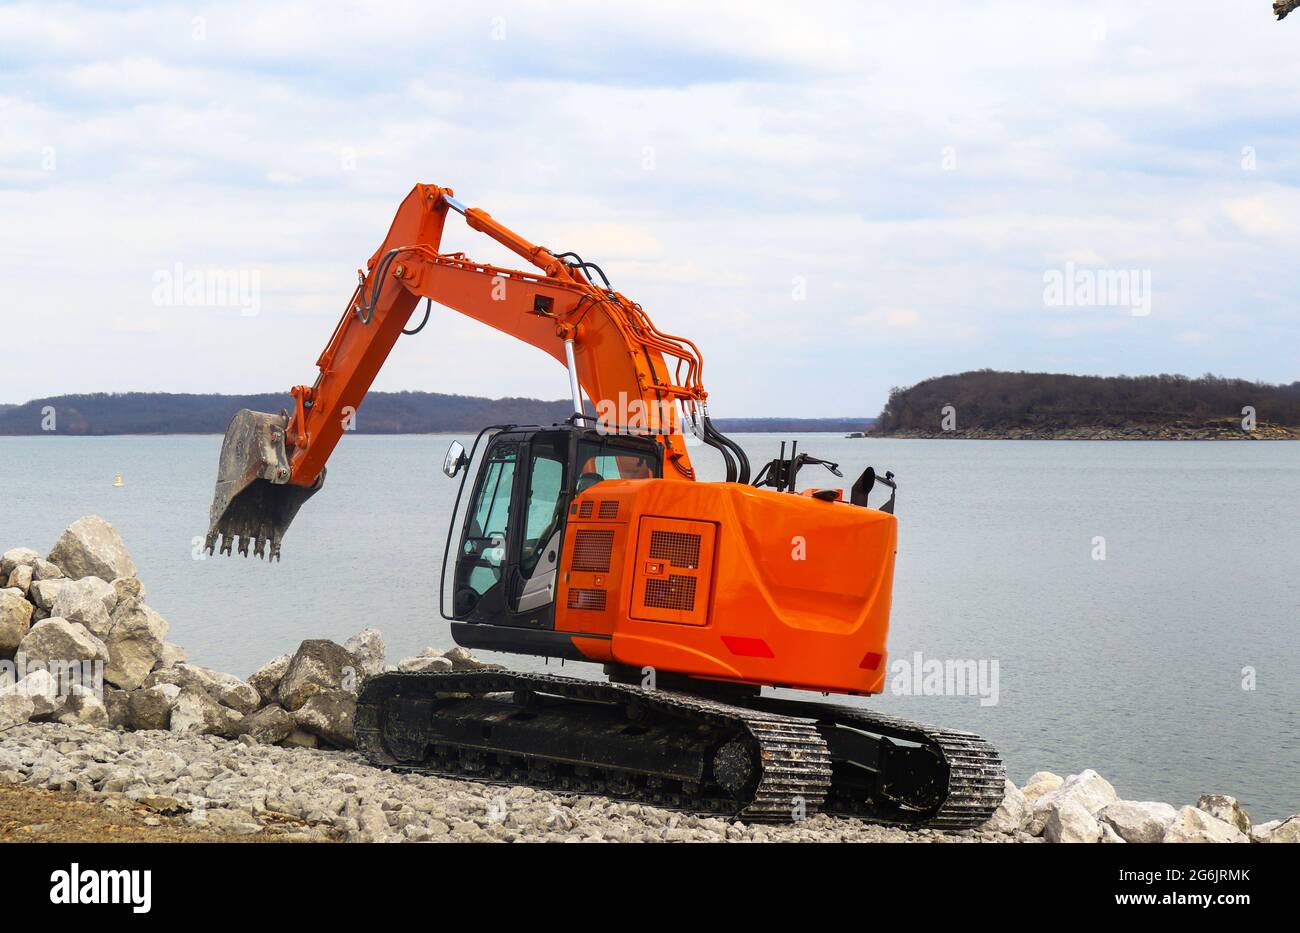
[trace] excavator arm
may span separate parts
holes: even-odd
[[[572,253],[554,253],[523,238],[480,209],[464,207],[449,188],[418,184],[403,202],[384,241],[372,258],[317,364],[319,372],[313,385],[293,387],[294,410],[279,416],[243,410],[232,421],[223,446],[206,547],[211,553],[221,535],[221,553],[229,553],[234,543],[245,556],[250,542],[257,556],[279,557],[281,536],[303,502],[323,484],[326,463],[423,297],[468,316],[541,349],[568,367],[577,417],[585,417],[579,387],[593,404],[597,421],[612,431],[650,434],[664,446],[665,460],[681,479],[695,478],[682,432],[683,421],[723,455],[729,480],[748,481],[748,465],[741,450],[713,428],[708,418],[700,352],[691,341],[659,331],[639,305],[610,287],[601,270]],[[461,214],[467,224],[521,256],[539,271],[527,272],[473,261],[464,254],[439,251],[449,211]]]

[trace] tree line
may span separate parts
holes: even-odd
[[[36,399],[20,405],[0,405],[0,436],[50,433],[85,436],[131,434],[223,434],[235,412],[242,408],[270,412],[293,409],[291,395],[274,393],[239,395],[153,393],[132,392],[68,395]],[[368,393],[354,418],[354,430],[360,434],[394,434],[456,432],[472,433],[492,424],[548,425],[566,420],[571,412],[570,400],[549,401],[514,397],[497,399],[423,392],[375,392]],[[742,432],[862,431],[870,424],[870,418],[742,418],[716,420],[720,430]]]
[[[933,431],[945,406],[953,406],[961,429],[1000,429],[1020,426],[1118,424],[1127,421],[1149,423],[1192,420],[1241,419],[1243,407],[1253,407],[1258,421],[1291,426],[1300,425],[1300,381],[1281,386],[1207,374],[1198,378],[1172,374],[1109,377],[983,370],[930,378],[908,388],[893,388],[875,427],[881,434],[906,430]]]
[[[151,393],[132,392],[67,395],[38,399],[0,411],[0,435],[29,435],[49,432],[74,435],[224,433],[233,415],[241,408],[271,412],[293,409],[291,395],[274,393],[242,395]],[[420,392],[369,392],[354,417],[354,431],[361,434],[472,432],[494,423],[549,424],[569,416],[570,402],[515,398],[491,399],[479,397]]]

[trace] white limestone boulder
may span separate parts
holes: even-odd
[[[990,819],[984,823],[982,828],[988,831],[1011,834],[1021,830],[1028,824],[1031,813],[1026,797],[1012,781],[1006,780],[1003,800]]]
[[[33,605],[22,597],[8,590],[0,591],[0,655],[12,655],[31,628]]]
[[[1064,778],[1051,772],[1040,771],[1033,774],[1021,790],[1028,806],[1032,807],[1039,797],[1059,789],[1064,782]]]
[[[1186,806],[1180,809],[1166,831],[1162,841],[1166,843],[1246,843],[1250,839],[1235,826],[1217,818],[1196,807]]]
[[[141,686],[151,671],[159,665],[164,655],[164,646],[169,627],[165,619],[141,600],[129,599],[118,603],[110,619],[110,626],[103,640],[111,654],[104,673],[105,680],[121,689],[134,690]]]
[[[1216,818],[1235,826],[1242,833],[1249,834],[1252,824],[1250,816],[1240,805],[1236,798],[1227,795],[1215,794],[1203,794],[1198,800],[1196,807]]]
[[[1094,816],[1105,806],[1118,800],[1114,787],[1093,769],[1087,769],[1077,774],[1068,776],[1057,789],[1042,794],[1032,803],[1032,813],[1027,830],[1033,835],[1042,834],[1052,810],[1068,799],[1081,804],[1089,814]]]
[[[0,578],[7,579],[17,567],[22,566],[32,567],[40,557],[39,553],[34,549],[26,547],[15,547],[4,552],[0,557]]]
[[[1125,841],[1131,843],[1160,843],[1165,833],[1178,811],[1168,803],[1158,802],[1117,801],[1104,806],[1097,815],[1100,821],[1110,826]]]
[[[1043,835],[1046,840],[1053,843],[1095,843],[1102,839],[1102,826],[1079,798],[1067,796],[1052,803],[1047,809]]]
[[[72,579],[94,576],[106,580],[135,576],[136,568],[119,534],[114,527],[100,516],[90,515],[77,519],[63,532],[47,559],[62,571],[64,575]]]
[[[1300,814],[1284,820],[1273,820],[1253,827],[1249,835],[1252,842],[1261,843],[1300,843]]]
[[[374,628],[367,628],[349,638],[342,646],[355,656],[358,669],[364,677],[372,676],[384,672],[386,648],[381,631]]]
[[[33,625],[19,643],[18,651],[24,653],[29,667],[34,660],[48,665],[52,662],[109,661],[109,651],[105,644],[81,625],[58,617],[51,617]]]

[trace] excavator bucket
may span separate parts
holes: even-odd
[[[231,421],[223,442],[205,546],[208,553],[215,553],[217,538],[221,536],[220,554],[230,554],[237,538],[239,554],[247,556],[250,540],[256,556],[279,560],[283,534],[303,503],[322,486],[324,470],[310,488],[289,483],[291,472],[285,445],[286,415],[275,415],[243,409]]]

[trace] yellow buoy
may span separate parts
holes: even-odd
[[[124,485],[121,474],[119,471],[115,476],[113,483],[113,487],[121,487]]]

